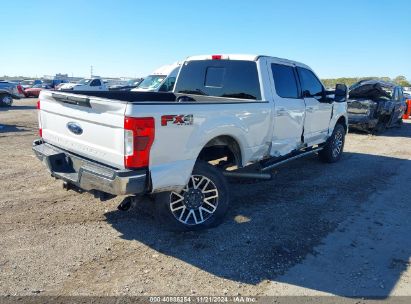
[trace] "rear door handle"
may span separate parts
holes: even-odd
[[[306,107],[306,111],[311,113],[314,112],[315,108],[313,107]]]

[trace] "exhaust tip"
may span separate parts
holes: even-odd
[[[132,198],[130,197],[125,198],[120,204],[119,204],[117,208],[119,209],[117,210],[123,211],[127,211],[131,208],[132,204]]]

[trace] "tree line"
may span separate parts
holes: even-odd
[[[411,83],[409,82],[405,76],[400,75],[392,79],[389,77],[351,77],[347,78],[345,77],[341,78],[329,79],[322,79],[322,81],[326,88],[334,88],[337,83],[339,83],[346,84],[348,87],[357,82],[363,80],[367,80],[376,79],[389,82],[393,82],[404,87],[411,87]]]

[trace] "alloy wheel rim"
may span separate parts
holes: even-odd
[[[338,131],[335,136],[333,143],[333,148],[332,153],[334,158],[338,156],[341,152],[343,144],[343,136],[342,132]]]
[[[192,175],[188,183],[180,193],[175,192],[171,192],[169,207],[174,217],[180,222],[186,225],[197,225],[203,223],[211,217],[215,212],[218,205],[219,195],[218,190],[214,183],[207,177],[200,175]]]
[[[3,102],[7,105],[10,105],[12,101],[12,98],[8,97],[10,96],[6,96],[3,98]]]

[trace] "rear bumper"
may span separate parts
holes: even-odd
[[[50,172],[53,177],[60,179],[74,185],[83,190],[88,191],[96,190],[114,195],[124,195],[145,193],[148,188],[148,177],[147,170],[121,170],[112,168],[72,154],[66,151],[44,142],[41,140],[35,140],[32,148],[37,157],[46,167]]]
[[[348,113],[348,121],[350,126],[356,126],[360,127],[360,126],[368,128],[374,128],[378,122],[378,119],[370,117],[370,115],[368,114],[358,114]]]

